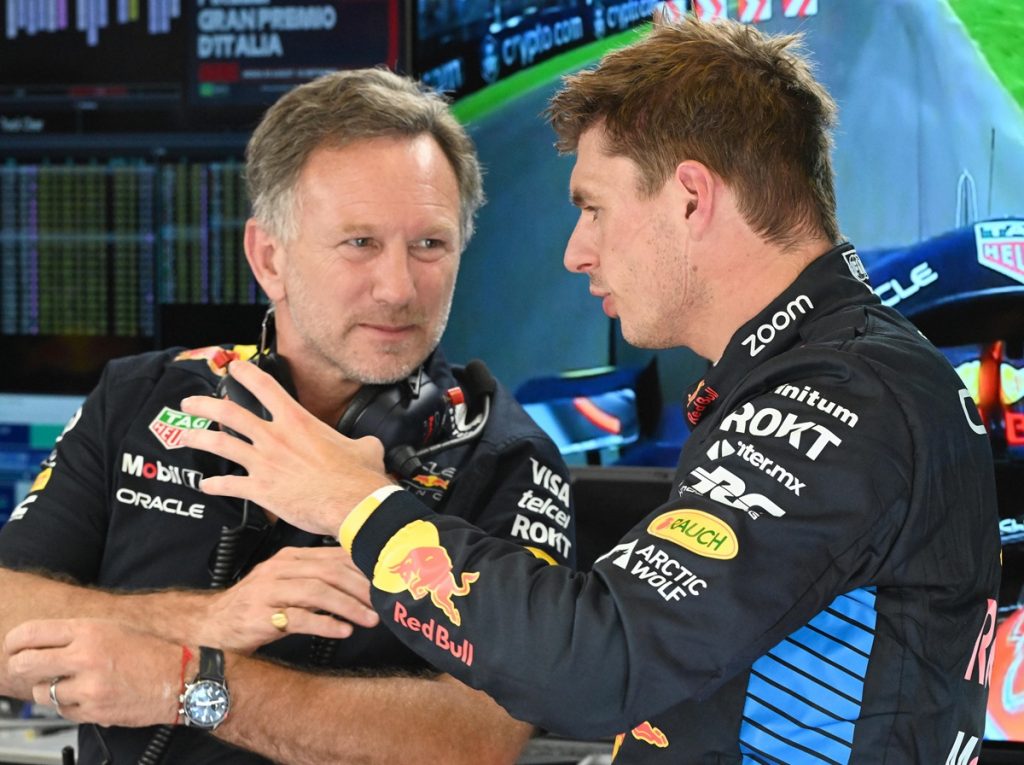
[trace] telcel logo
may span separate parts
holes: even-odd
[[[651,522],[647,530],[649,534],[671,542],[704,557],[726,560],[734,558],[738,552],[738,542],[732,529],[722,520],[705,512],[694,509],[680,509],[661,514]]]

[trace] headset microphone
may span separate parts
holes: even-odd
[[[449,389],[444,395],[449,408],[448,426],[454,433],[453,437],[418,450],[406,442],[390,448],[385,441],[385,467],[387,472],[407,478],[419,470],[424,458],[471,441],[481,434],[489,418],[491,401],[497,387],[495,379],[482,361],[472,360],[465,368],[461,387]],[[481,410],[479,414],[475,414],[475,406],[479,403]]]
[[[475,414],[474,407],[478,401],[488,402],[497,390],[497,382],[484,363],[479,360],[472,360],[466,366],[463,373],[465,389],[470,392],[470,400],[467,414],[470,418]]]

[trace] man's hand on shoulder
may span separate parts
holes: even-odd
[[[336,536],[340,525],[353,507],[375,490],[391,483],[383,468],[383,447],[376,438],[349,439],[305,410],[269,375],[248,362],[235,361],[230,365],[230,373],[263,403],[273,419],[268,421],[232,402],[207,396],[192,396],[183,400],[181,406],[185,412],[214,420],[222,426],[220,430],[191,429],[183,440],[186,446],[213,453],[243,467],[247,475],[228,475],[205,478],[200,486],[205,493],[247,499],[294,525],[310,532]],[[237,437],[226,432],[225,428],[241,436]]]

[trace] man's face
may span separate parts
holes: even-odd
[[[647,199],[639,194],[639,172],[633,160],[620,156],[609,156],[602,150],[603,128],[594,127],[581,134],[577,149],[577,159],[569,182],[573,203],[580,208],[580,216],[566,248],[564,263],[568,270],[589,275],[591,293],[603,299],[603,309],[608,316],[620,318],[624,338],[636,347],[665,348],[683,344],[686,314],[708,299],[691,263],[690,241],[684,221],[687,201],[678,183],[671,177],[656,195]]]
[[[280,296],[271,295],[277,305],[279,345],[295,362],[341,374],[345,379],[362,383],[392,382],[411,373],[437,345],[447,323],[460,256],[460,198],[455,172],[434,139],[425,135],[414,138],[378,138],[359,141],[340,148],[319,148],[309,156],[296,187],[297,238],[283,245],[280,259]]]

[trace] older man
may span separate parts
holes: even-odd
[[[532,731],[485,697],[449,677],[427,676],[424,663],[383,628],[369,605],[369,584],[342,549],[279,520],[268,502],[241,503],[202,495],[198,481],[234,466],[183,446],[183,434],[211,423],[179,411],[182,397],[216,392],[238,402],[246,398],[227,375],[227,364],[256,350],[229,346],[186,351],[176,350],[116,361],[62,436],[47,466],[0,536],[0,562],[39,573],[0,570],[0,630],[40,617],[88,617],[42,624],[73,659],[68,665],[44,657],[46,679],[31,678],[20,664],[34,654],[22,651],[0,675],[5,692],[57,705],[66,718],[116,727],[82,726],[82,760],[95,763],[108,748],[117,762],[265,762],[264,758],[227,743],[288,763],[363,762],[512,762]],[[295,404],[331,433],[378,434],[389,444],[397,480],[440,512],[461,516],[494,534],[529,545],[536,560],[572,564],[574,528],[565,467],[553,445],[504,391],[480,372],[449,366],[437,348],[448,317],[459,261],[483,194],[474,146],[440,98],[385,70],[334,73],[291,91],[271,108],[249,141],[246,174],[254,211],[245,231],[245,250],[254,274],[275,307],[265,344],[254,359],[291,389]],[[422,624],[439,646],[458,623],[460,603],[476,584],[467,576],[446,589],[446,562],[427,549],[392,572],[395,582],[412,587],[433,612]],[[155,723],[183,723],[188,729],[152,729]],[[544,500],[544,511],[523,500],[527,495]],[[196,589],[233,583],[218,594]],[[330,448],[316,437],[306,446]]]

